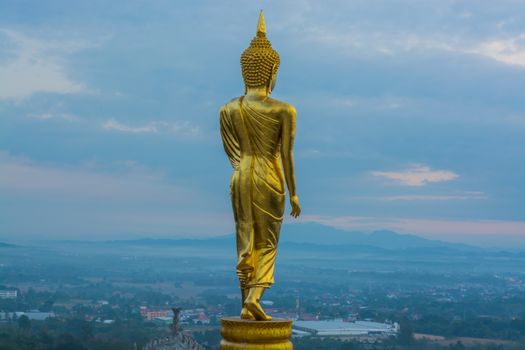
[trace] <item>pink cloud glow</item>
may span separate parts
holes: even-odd
[[[403,171],[396,171],[398,172],[390,171],[387,172],[383,171],[374,171],[370,174],[377,177],[382,177],[396,181],[408,186],[423,186],[428,183],[437,182],[450,181],[460,176],[453,172],[446,170],[433,170],[427,166],[419,165]]]

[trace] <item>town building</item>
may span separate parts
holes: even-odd
[[[145,306],[141,306],[140,309],[140,315],[148,320],[152,320],[159,317],[173,317],[173,312],[174,311],[165,309],[157,310],[149,309]]]
[[[345,338],[349,337],[358,338],[363,337],[367,338],[372,337],[385,337],[398,334],[399,328],[398,323],[383,323],[368,321],[357,321],[348,322],[341,320],[317,321],[300,321],[302,320],[293,322],[293,334],[296,336],[307,336],[326,337]]]
[[[16,299],[18,295],[18,291],[16,290],[0,290],[0,299]]]
[[[24,315],[28,317],[31,321],[32,320],[42,321],[48,318],[56,317],[56,315],[52,312],[42,312],[35,310],[31,310],[33,311],[25,312],[15,312],[16,318],[18,318]]]
[[[203,308],[197,308],[195,309],[183,310],[181,313],[180,318],[181,324],[209,324],[210,320],[205,311]]]

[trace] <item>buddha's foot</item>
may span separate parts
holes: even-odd
[[[255,318],[253,314],[245,307],[243,307],[241,311],[240,317],[241,319],[250,320],[255,320]]]
[[[245,302],[243,310],[246,309],[254,316],[255,320],[264,321],[268,321],[272,320],[272,317],[266,314],[258,302],[254,301],[248,301],[246,302]]]

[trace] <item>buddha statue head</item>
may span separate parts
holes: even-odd
[[[266,88],[267,93],[271,92],[275,85],[280,60],[279,55],[271,46],[270,42],[266,36],[266,29],[263,11],[261,11],[258,22],[256,35],[252,40],[249,47],[241,54],[241,68],[246,90],[249,88]]]

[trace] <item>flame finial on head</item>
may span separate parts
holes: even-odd
[[[258,22],[257,27],[257,29],[256,33],[258,37],[260,35],[258,34],[266,35],[266,27],[265,23],[263,10],[261,10],[260,13]]]
[[[241,68],[244,82],[247,87],[262,87],[267,85],[270,80],[273,73],[278,69],[280,62],[279,54],[273,49],[270,42],[266,36],[266,28],[263,11],[261,9],[258,22],[256,35],[252,40],[249,47],[241,54]]]

